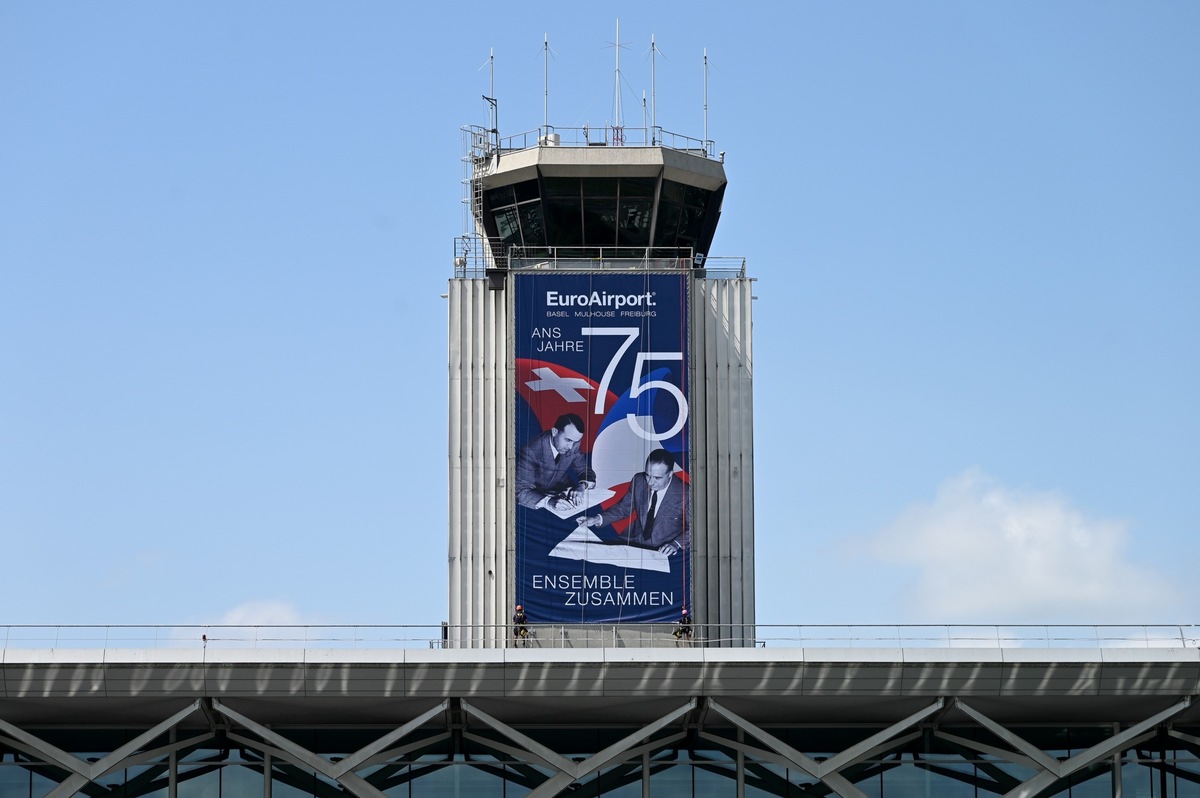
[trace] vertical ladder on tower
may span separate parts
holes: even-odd
[[[472,175],[471,198],[471,211],[475,224],[476,231],[483,235],[482,219],[483,209],[483,177],[491,168],[491,156],[489,144],[485,133],[479,134],[483,137],[481,149],[474,161],[475,167]]]
[[[464,187],[463,202],[469,215],[464,221],[464,233],[483,236],[482,217],[483,178],[494,168],[495,148],[490,141],[489,130],[475,126],[463,127],[464,145],[464,153],[462,158],[464,165],[463,183]]]

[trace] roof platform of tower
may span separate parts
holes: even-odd
[[[616,126],[565,128],[547,126],[502,139],[496,131],[480,127],[464,127],[465,203],[470,211],[469,234],[485,241],[490,271],[503,272],[520,266],[509,258],[517,251],[530,258],[553,257],[556,252],[572,251],[580,258],[595,257],[602,250],[623,258],[684,261],[692,268],[703,268],[715,232],[726,187],[724,153],[714,154],[714,142],[678,135],[657,127],[635,128]]]
[[[474,176],[482,180],[485,189],[517,183],[535,176],[540,169],[543,174],[600,177],[657,175],[661,170],[668,179],[714,191],[726,184],[722,152],[714,156],[714,143],[672,133],[661,128],[629,128],[617,126],[559,128],[547,126],[509,137],[498,138],[482,128],[467,128]]]

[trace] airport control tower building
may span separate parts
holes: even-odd
[[[449,290],[449,645],[468,647],[508,646],[513,609],[520,604],[533,628],[560,646],[655,645],[687,609],[705,645],[743,645],[754,638],[754,574],[752,285],[743,260],[710,254],[726,188],[724,153],[717,154],[713,142],[678,135],[657,127],[543,128],[504,138],[494,125],[463,128],[466,231],[457,241]]]

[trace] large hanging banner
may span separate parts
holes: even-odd
[[[691,587],[688,346],[688,283],[686,273],[601,273],[532,272],[515,274],[514,311],[517,464],[513,488],[516,505],[516,597],[531,623],[600,623],[676,621],[689,603]]]

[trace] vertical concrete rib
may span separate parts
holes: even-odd
[[[450,280],[448,287],[447,304],[448,378],[447,406],[448,410],[448,506],[448,621],[451,626],[450,635],[455,643],[459,642],[458,625],[462,623],[463,611],[461,600],[461,517],[462,479],[461,436],[463,428],[460,403],[463,392],[463,370],[461,316],[463,300],[463,283],[459,280]]]
[[[504,484],[507,465],[507,436],[506,315],[503,292],[489,290],[485,279],[457,279],[450,281],[449,299],[449,487],[449,603],[452,642],[457,646],[492,646],[504,640],[498,627],[503,621],[506,575],[504,555],[507,503],[498,486]]]
[[[742,554],[734,564],[741,569],[735,576],[741,587],[742,623],[748,624],[739,631],[752,642],[754,636],[755,602],[754,557],[755,543],[753,441],[753,361],[752,352],[753,330],[752,319],[753,281],[748,279],[737,280],[735,303],[737,310],[737,334],[734,353],[737,359],[733,382],[736,402],[732,420],[738,439],[737,476],[735,483],[738,489],[739,549]]]
[[[752,644],[754,616],[753,551],[753,418],[752,363],[750,356],[752,283],[751,279],[696,280],[693,295],[693,356],[695,379],[693,397],[694,498],[696,603],[700,623],[705,624],[710,638],[720,639],[726,645]]]
[[[691,304],[690,321],[691,349],[690,366],[692,377],[690,392],[692,406],[690,447],[691,451],[690,471],[692,478],[692,532],[691,536],[693,577],[692,594],[688,599],[692,616],[696,623],[707,624],[715,611],[709,604],[710,585],[715,584],[715,575],[709,572],[709,549],[708,534],[711,523],[708,512],[709,503],[707,493],[711,481],[708,475],[709,465],[708,436],[706,432],[706,420],[708,416],[708,397],[705,388],[709,381],[709,361],[705,349],[707,282],[695,279],[691,286]]]
[[[492,444],[489,456],[490,472],[484,486],[485,493],[489,498],[489,517],[486,546],[488,560],[485,576],[489,599],[481,621],[488,624],[490,645],[503,646],[508,634],[502,627],[507,617],[507,592],[508,578],[506,552],[509,525],[508,520],[507,478],[509,443],[509,412],[510,396],[508,370],[508,292],[486,290],[489,303],[488,327],[490,336],[489,368],[488,377],[490,384],[488,393],[490,404],[487,416],[490,429],[489,439]]]
[[[477,581],[480,603],[478,615],[484,624],[495,612],[496,604],[492,592],[495,569],[496,470],[497,429],[496,416],[498,410],[495,395],[496,383],[495,368],[497,361],[495,349],[497,337],[495,329],[496,316],[490,292],[484,290],[482,298],[481,317],[484,321],[479,337],[485,346],[481,362],[484,366],[480,380],[481,413],[479,426],[478,454],[480,461],[480,478],[476,487],[481,511],[479,526],[480,533]],[[494,645],[495,630],[489,627],[479,632],[488,647]]]
[[[716,483],[718,487],[717,510],[719,519],[718,566],[724,597],[719,636],[724,646],[733,639],[734,624],[741,623],[737,613],[741,606],[741,585],[733,579],[732,563],[740,554],[735,545],[737,518],[733,502],[736,475],[730,466],[736,459],[732,412],[735,405],[731,390],[735,383],[730,378],[733,339],[736,334],[730,309],[730,293],[726,284],[722,282],[713,285],[714,305],[717,312],[718,329],[722,334],[713,337],[714,350],[713,355],[717,368],[716,388],[718,392],[715,406],[717,411],[713,420],[719,448],[717,462],[719,478]]]
[[[462,598],[465,609],[465,623],[471,625],[477,614],[475,599],[474,537],[478,526],[474,517],[476,502],[475,477],[478,464],[473,454],[479,419],[476,410],[479,368],[476,337],[479,308],[479,294],[472,282],[466,296],[466,310],[460,332],[464,354],[464,363],[467,373],[464,383],[463,410],[461,420],[463,425],[462,448],[459,453],[464,466],[464,479],[461,487],[464,510],[461,518],[463,547],[462,552]],[[468,635],[474,635],[474,631],[466,631]]]

